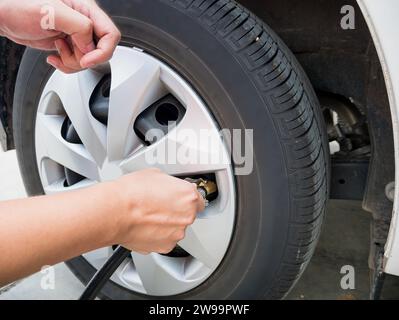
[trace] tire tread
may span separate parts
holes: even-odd
[[[176,5],[183,3],[188,12],[201,12],[201,21],[206,28],[210,28],[233,53],[256,84],[273,118],[284,148],[290,184],[290,191],[292,202],[289,241],[273,286],[263,294],[265,298],[279,299],[285,297],[303,272],[315,249],[321,230],[328,194],[329,164],[326,138],[319,106],[312,87],[291,53],[268,26],[247,10],[231,0],[175,1]]]

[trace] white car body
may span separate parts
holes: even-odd
[[[358,0],[359,5],[363,13],[375,43],[381,63],[385,79],[390,105],[392,117],[395,146],[395,160],[396,174],[395,195],[392,220],[387,244],[385,250],[385,265],[384,272],[399,276],[399,190],[398,186],[399,178],[399,171],[396,169],[399,168],[399,47],[397,42],[399,38],[399,29],[398,25],[399,9],[399,1],[395,0]]]

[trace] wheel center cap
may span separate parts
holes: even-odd
[[[106,181],[111,181],[116,179],[122,176],[123,175],[122,171],[117,164],[109,162],[106,160],[103,165],[99,170],[99,174],[101,179],[101,181],[105,182]]]

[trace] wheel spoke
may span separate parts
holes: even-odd
[[[230,236],[229,231],[231,227],[231,221],[228,212],[213,214],[207,215],[207,218],[197,219],[193,225],[187,228],[185,238],[179,242],[179,246],[195,258],[200,261],[209,268],[212,269],[216,268],[222,259],[230,241]]]
[[[81,175],[82,176],[94,181],[99,181],[98,167],[95,161],[87,151],[83,145],[73,144],[69,143],[62,137],[61,132],[63,121],[63,117],[57,116],[47,116],[42,114],[37,116],[37,127],[38,141],[44,141],[46,146],[41,149],[42,154],[40,155],[41,159],[49,158],[59,164]]]
[[[92,92],[100,80],[102,75],[93,71],[85,71],[80,73],[69,75],[64,75],[59,72],[55,72],[46,87],[46,92],[53,92],[57,93],[61,101],[66,112],[84,145],[100,167],[105,159],[106,153],[105,149],[106,145],[105,137],[106,133],[104,126],[94,119],[90,112],[89,103]]]
[[[229,160],[218,131],[216,129],[212,119],[204,113],[194,112],[197,108],[193,105],[196,101],[191,101],[192,104],[186,105],[187,109],[186,113],[182,121],[165,136],[152,145],[141,149],[121,163],[121,167],[124,172],[131,172],[151,167],[156,167],[169,174],[177,176],[184,175],[207,173],[223,170],[229,167]]]
[[[138,115],[153,103],[165,95],[166,91],[159,79],[160,67],[153,58],[147,56],[132,49],[125,49],[116,52],[110,62],[112,75],[108,124],[108,157],[110,161],[114,161],[123,159],[125,155],[138,147],[141,143],[136,136],[133,129],[134,121]],[[131,57],[136,54],[137,60]]]
[[[188,290],[192,287],[195,280],[187,281],[184,277],[184,264],[177,260],[179,259],[164,257],[157,254],[143,255],[136,253],[132,253],[132,256],[136,270],[143,285],[144,289],[148,295],[157,296],[161,296],[177,294]]]
[[[99,249],[83,254],[83,258],[84,256],[94,267],[98,269],[102,267],[112,254],[112,248],[108,247]]]

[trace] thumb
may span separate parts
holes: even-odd
[[[93,22],[89,18],[84,15],[61,2],[56,9],[55,14],[55,27],[56,31],[62,32],[70,36],[72,40],[76,46],[81,52],[85,54],[94,50],[96,47],[93,40]]]

